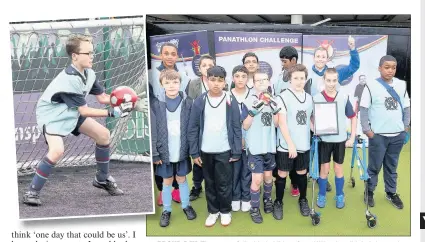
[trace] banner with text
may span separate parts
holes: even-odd
[[[280,61],[279,54],[280,50],[285,46],[292,46],[297,49],[299,56],[298,62],[301,62],[302,38],[302,34],[294,33],[295,34],[281,33],[259,32],[240,32],[216,31],[214,34],[214,39],[217,65],[219,65],[225,68],[227,73],[226,81],[230,88],[232,82],[232,78],[231,74],[234,67],[238,65],[242,65],[242,57],[248,52],[253,52],[259,57],[259,69],[266,71],[269,75],[272,84],[276,82],[278,79],[282,70],[281,59]]]

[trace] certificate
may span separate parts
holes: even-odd
[[[337,104],[336,102],[319,102],[314,104],[314,129],[315,135],[335,135],[339,133],[338,121]]]

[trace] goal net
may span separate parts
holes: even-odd
[[[48,148],[41,130],[37,127],[35,107],[39,98],[54,77],[58,75],[63,69],[71,64],[65,48],[66,40],[70,34],[86,34],[92,36],[95,54],[93,64],[93,69],[96,73],[97,78],[109,93],[118,86],[128,86],[134,89],[142,99],[146,97],[146,70],[144,22],[143,18],[128,18],[124,19],[111,19],[64,22],[52,22],[10,25],[11,57],[14,99],[15,137],[18,175],[33,173],[36,165],[47,153]],[[147,111],[133,111],[131,115],[123,119],[115,118],[97,118],[96,120],[107,127],[111,133],[111,160],[130,162],[148,162],[150,149],[148,119]],[[63,158],[57,163],[57,167],[74,166],[86,166],[95,164],[94,154],[95,142],[85,135],[76,136],[70,135],[64,139],[65,151]],[[89,107],[107,108],[107,106],[98,104],[94,96],[89,95],[87,101]]]

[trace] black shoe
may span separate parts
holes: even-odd
[[[274,212],[273,211],[273,202],[271,198],[267,198],[269,199],[265,199],[263,200],[264,206],[264,211],[266,214]]]
[[[250,214],[251,218],[254,223],[262,223],[263,221],[263,219],[259,208],[251,208],[250,210]]]
[[[171,212],[167,211],[163,211],[160,218],[160,226],[163,227],[167,227],[170,223]]]
[[[188,220],[192,220],[196,218],[197,216],[196,212],[195,211],[192,206],[188,205],[190,206],[187,206],[187,207],[183,209],[183,211],[185,214]]]
[[[112,176],[109,176],[106,180],[105,182],[100,182],[95,178],[93,181],[93,186],[97,187],[98,188],[106,190],[110,195],[115,196],[123,195],[125,193],[120,189],[118,188],[117,184]]]
[[[305,198],[301,198],[303,199],[299,199],[299,206],[300,212],[302,216],[309,216],[310,214],[310,209],[308,204],[308,200]]]
[[[332,187],[330,183],[329,182],[328,180],[326,190],[328,192],[332,191]]]
[[[375,202],[373,197],[374,195],[374,193],[370,191],[368,191],[368,201],[367,201],[369,206],[372,207],[376,206],[375,205]],[[364,194],[364,202],[366,205],[366,194]]]
[[[275,201],[273,205],[273,217],[277,220],[282,220],[283,218],[283,203],[280,201],[275,200]]]
[[[201,191],[202,193],[202,186],[198,188],[196,188],[193,186],[190,193],[189,198],[190,201],[193,201],[199,198],[200,196]]]
[[[39,196],[39,192],[33,191],[27,191],[23,196],[23,203],[32,206],[40,206],[41,204],[41,202]]]
[[[400,198],[398,194],[394,193],[392,194],[388,194],[388,192],[386,195],[386,199],[390,201],[394,207],[396,207],[398,209],[403,209],[404,207],[403,203]]]

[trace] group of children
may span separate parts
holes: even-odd
[[[319,48],[314,51],[315,64],[310,72],[303,64],[297,64],[298,54],[294,47],[283,47],[279,54],[282,64],[282,72],[278,81],[273,84],[267,73],[259,69],[258,58],[254,53],[248,53],[243,57],[242,64],[235,67],[232,72],[232,85],[226,90],[226,71],[221,67],[215,65],[215,60],[207,55],[201,58],[199,64],[201,78],[189,81],[183,81],[188,76],[180,75],[174,62],[163,61],[156,74],[160,78],[150,78],[151,86],[160,84],[165,93],[164,98],[151,87],[151,120],[153,161],[156,167],[155,175],[163,179],[163,188],[160,194],[163,210],[159,225],[166,228],[170,223],[172,196],[171,184],[177,180],[180,202],[188,220],[196,219],[196,213],[190,203],[197,198],[202,191],[201,180],[205,180],[205,193],[209,215],[204,226],[213,226],[219,217],[223,226],[231,224],[231,211],[249,212],[253,223],[262,223],[263,219],[260,209],[260,199],[262,195],[264,213],[271,213],[276,220],[283,220],[283,201],[287,175],[291,178],[292,187],[291,194],[299,197],[299,208],[302,216],[309,216],[310,210],[306,196],[311,140],[314,128],[314,102],[337,102],[338,133],[320,137],[319,150],[320,174],[319,183],[319,195],[316,203],[318,207],[325,208],[331,157],[333,157],[336,189],[335,206],[340,209],[345,206],[343,165],[345,154],[345,148],[353,145],[356,132],[347,137],[346,118],[351,119],[351,130],[356,130],[357,114],[348,95],[339,91],[338,84],[357,71],[360,65],[359,55],[355,47],[354,39],[350,37],[348,41],[351,57],[350,64],[342,69],[328,68],[326,64],[328,58],[326,49]],[[364,201],[373,206],[373,191],[376,186],[378,175],[383,163],[387,198],[395,207],[402,208],[402,203],[396,191],[396,171],[399,155],[410,120],[410,105],[405,82],[394,78],[397,60],[390,56],[383,56],[379,64],[381,78],[369,81],[365,88],[360,106],[362,128],[370,139],[369,152],[369,201]],[[167,42],[161,49],[161,57],[166,58],[165,51],[177,54],[177,47]],[[186,177],[193,169],[193,185],[190,194]],[[272,199],[273,180],[275,180],[275,200]],[[385,89],[381,82],[385,82],[394,88]]]
[[[338,70],[327,67],[328,54],[325,48],[317,48],[314,53],[314,65],[311,72],[303,64],[297,64],[298,54],[294,47],[283,47],[279,54],[282,64],[282,72],[277,82],[271,83],[269,75],[259,69],[258,58],[254,53],[246,53],[241,63],[232,70],[232,85],[227,89],[225,69],[216,65],[213,57],[206,55],[200,58],[199,68],[202,75],[199,79],[191,80],[176,68],[177,47],[170,43],[163,44],[160,51],[162,64],[149,74],[151,134],[152,145],[151,150],[155,171],[155,180],[160,192],[159,204],[164,206],[159,225],[165,227],[170,224],[173,200],[180,203],[188,220],[193,220],[198,216],[189,202],[197,199],[202,191],[201,183],[204,179],[207,204],[209,215],[204,224],[212,227],[220,216],[222,226],[231,224],[231,211],[249,212],[253,222],[260,224],[263,220],[260,210],[261,186],[263,194],[264,213],[272,213],[275,219],[283,220],[283,201],[287,175],[291,178],[293,196],[299,196],[299,209],[302,216],[308,216],[310,212],[306,194],[312,130],[314,126],[314,102],[337,102],[338,134],[322,136],[319,145],[320,176],[318,180],[319,194],[316,204],[322,208],[326,206],[326,192],[329,188],[328,178],[331,156],[334,162],[336,193],[336,208],[345,207],[343,165],[346,147],[354,145],[355,131],[348,138],[346,132],[346,118],[351,119],[351,130],[356,130],[357,114],[348,96],[338,91],[338,84],[356,72],[360,65],[359,55],[355,47],[354,39],[350,37],[348,41],[351,59],[348,66]],[[51,82],[37,103],[37,122],[45,137],[49,148],[48,154],[38,165],[28,192],[23,195],[23,203],[30,205],[40,205],[40,192],[64,150],[63,137],[83,133],[96,141],[95,154],[98,169],[92,184],[114,196],[124,194],[109,172],[110,135],[108,130],[91,117],[125,117],[130,112],[115,108],[108,110],[89,108],[85,100],[88,94],[95,95],[99,103],[111,105],[110,98],[96,79],[91,67],[94,55],[91,39],[86,36],[75,35],[69,38],[66,48],[72,63]],[[365,84],[359,106],[362,130],[369,137],[368,180],[367,202],[372,208],[375,204],[373,197],[380,171],[383,166],[386,197],[396,208],[403,209],[403,204],[397,192],[397,165],[410,123],[410,101],[405,82],[394,77],[396,72],[397,62],[395,58],[387,55],[380,59],[379,66],[380,77]],[[190,192],[186,176],[193,171],[193,188]],[[272,200],[273,177],[275,177],[275,201]]]

